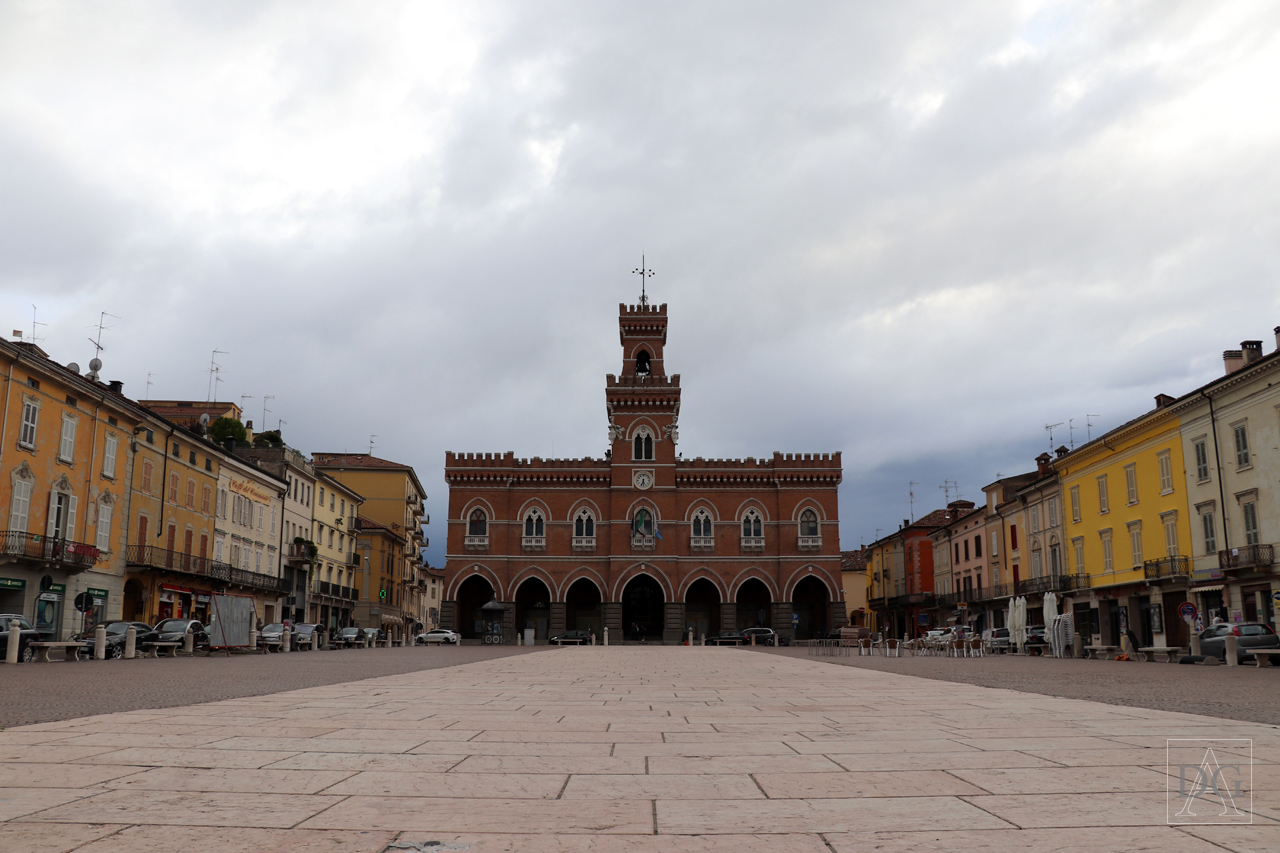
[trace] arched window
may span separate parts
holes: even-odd
[[[540,537],[544,536],[544,520],[541,511],[537,509],[532,509],[526,516],[524,524],[525,528],[524,536],[529,537]]]
[[[574,537],[592,537],[595,535],[594,526],[594,519],[590,511],[584,508],[580,510],[575,519],[574,526]]]
[[[704,509],[700,509],[694,514],[692,525],[692,536],[696,538],[704,538],[713,536],[712,521],[709,513]]]
[[[633,534],[639,536],[653,536],[654,527],[652,514],[649,510],[641,508],[636,511],[633,517]]]
[[[800,536],[811,537],[818,535],[818,519],[816,513],[811,510],[805,510],[800,517]]]
[[[637,375],[646,376],[650,374],[651,369],[650,362],[651,356],[646,350],[640,349],[636,355],[636,371]]]
[[[480,509],[474,509],[470,515],[469,520],[468,535],[475,536],[483,536],[487,535],[487,517],[484,511]]]
[[[654,458],[653,451],[653,435],[647,428],[643,427],[636,432],[634,439],[633,459],[638,460],[651,460]]]
[[[759,514],[756,510],[752,509],[747,511],[743,517],[742,526],[742,536],[745,538],[759,538],[763,536],[762,520]]]

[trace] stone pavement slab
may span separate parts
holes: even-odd
[[[1276,726],[983,687],[736,649],[595,647],[487,659],[463,665],[158,710],[133,710],[0,730],[0,851],[103,853],[177,850],[389,853],[398,849],[588,853],[619,851],[683,853],[954,850],[958,851],[1159,850],[1165,853],[1280,850],[1280,730]],[[1169,826],[1167,790],[1179,782],[1167,769],[1166,738],[1251,738],[1253,751],[1227,744],[1218,757],[1254,774],[1243,825]],[[1204,752],[1187,744],[1171,752],[1174,762],[1196,766]]]

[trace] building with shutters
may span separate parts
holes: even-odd
[[[680,375],[666,373],[667,305],[651,306],[643,298],[639,305],[619,305],[621,372],[606,376],[605,399],[609,447],[603,458],[558,459],[516,458],[513,453],[446,453],[445,474],[449,489],[448,541],[440,624],[473,639],[485,631],[489,616],[480,609],[493,600],[502,605],[501,633],[507,643],[526,631],[539,642],[567,630],[610,631],[610,641],[681,642],[691,630],[697,637],[754,626],[771,627],[782,635],[808,638],[846,623],[838,533],[837,489],[842,477],[840,453],[774,453],[766,458],[685,460],[679,452]]]

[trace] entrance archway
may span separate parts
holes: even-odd
[[[795,587],[792,597],[792,612],[800,617],[796,625],[796,639],[815,639],[823,636],[829,631],[828,618],[828,606],[830,599],[826,586],[816,577],[808,576],[801,580]]]
[[[713,582],[704,577],[697,580],[688,588],[685,598],[685,635],[692,628],[695,639],[706,636],[712,636],[721,633],[720,607],[721,601],[719,591]]]
[[[656,580],[647,574],[640,574],[633,578],[624,588],[622,596],[622,615],[624,631],[627,639],[640,639],[661,641],[663,633],[663,605],[665,600],[662,588]]]
[[[755,627],[772,628],[772,599],[768,588],[759,578],[750,578],[739,587],[736,596],[736,627],[740,630]]]
[[[483,617],[480,608],[496,596],[491,584],[483,576],[473,575],[465,580],[459,588],[457,600],[458,623],[457,630],[463,638],[475,639],[483,636]]]
[[[515,595],[515,624],[517,631],[523,633],[527,629],[533,628],[535,640],[546,640],[548,636],[551,597],[548,587],[540,578],[530,577],[521,583]]]
[[[598,587],[588,578],[580,578],[571,585],[566,595],[566,629],[571,630],[585,630],[594,632],[597,636],[601,636],[602,620],[601,595]]]

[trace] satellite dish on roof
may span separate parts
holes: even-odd
[[[72,362],[67,364],[67,369],[74,373],[79,374],[80,370],[79,366],[76,362]]]
[[[95,358],[91,359],[89,363],[89,367],[91,371],[96,372],[102,367],[102,362],[99,358]]]
[[[210,421],[210,415],[206,412],[207,413],[202,413],[199,419],[199,424],[203,427],[208,425]]]

